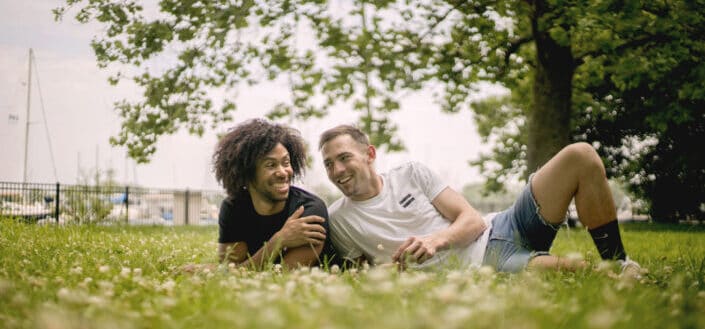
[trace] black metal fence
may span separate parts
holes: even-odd
[[[101,186],[29,183],[0,182],[0,216],[18,218],[28,222],[87,223],[116,223],[166,225],[205,225],[217,223],[219,206],[225,195],[223,191],[158,189],[139,187],[105,185]]]

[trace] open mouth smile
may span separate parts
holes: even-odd
[[[288,191],[289,187],[290,186],[288,182],[284,182],[282,183],[276,183],[272,185],[275,190],[280,193],[284,193],[284,192]]]
[[[349,182],[353,178],[350,176],[348,176],[337,180],[337,182],[339,185],[343,185]]]

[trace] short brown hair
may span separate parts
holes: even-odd
[[[367,135],[358,128],[354,126],[350,125],[340,125],[329,129],[322,133],[319,142],[318,149],[320,150],[324,144],[339,136],[344,135],[348,135],[352,137],[355,141],[365,146],[370,145]]]

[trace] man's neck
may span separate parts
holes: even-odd
[[[251,199],[256,213],[263,216],[273,215],[283,211],[287,201],[282,201],[272,202],[269,200],[264,200],[250,193]]]
[[[375,173],[375,178],[370,189],[370,193],[360,198],[350,198],[351,200],[356,201],[365,201],[373,198],[377,196],[382,192],[384,183],[382,177],[379,175]]]
[[[378,195],[382,192],[384,183],[382,178],[380,175],[376,174],[375,175],[376,180],[375,178],[374,195],[371,197],[375,197]]]

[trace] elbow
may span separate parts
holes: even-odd
[[[474,237],[473,241],[477,240],[482,234],[486,230],[488,229],[488,226],[482,218],[479,219],[481,220],[476,221],[476,224],[474,230],[473,228]]]
[[[481,222],[480,220],[478,227],[479,225],[479,232],[483,232],[488,229],[488,226],[484,221],[483,219]]]

